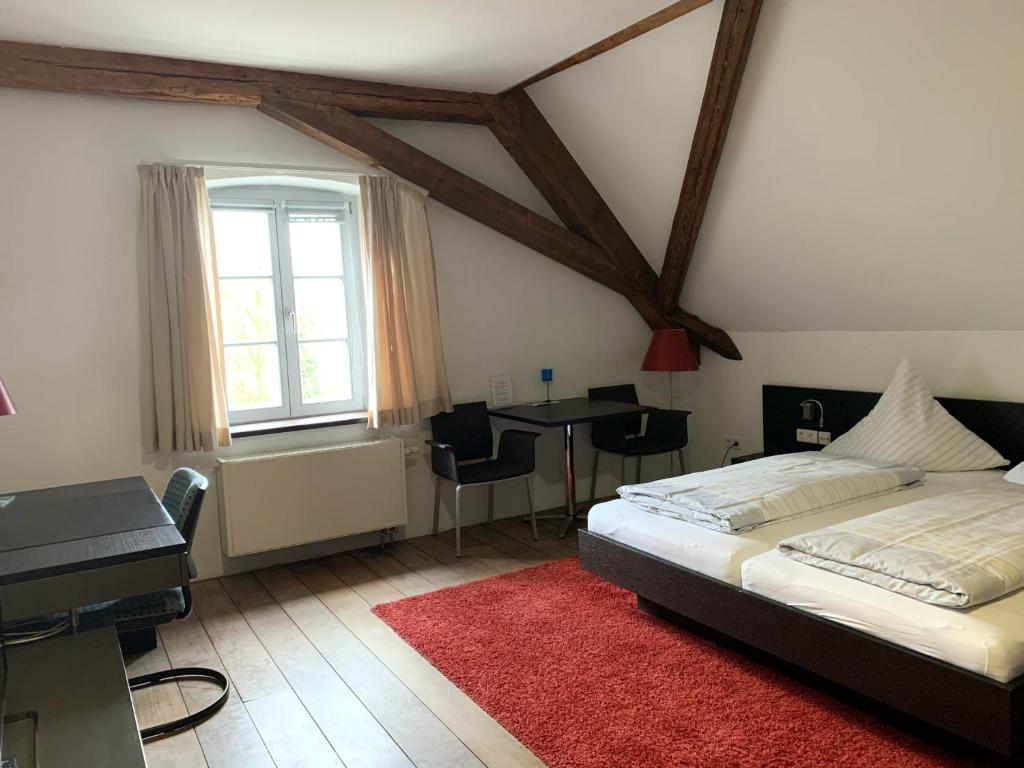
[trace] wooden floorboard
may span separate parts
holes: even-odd
[[[515,518],[463,529],[463,557],[455,558],[453,532],[401,541],[383,551],[376,548],[194,584],[194,614],[159,628],[159,648],[128,660],[129,675],[177,666],[205,666],[225,672],[232,686],[229,701],[215,717],[195,729],[145,745],[150,768],[544,768],[535,756],[371,612],[376,605],[501,574],[576,554],[575,534],[559,540],[556,521],[542,522],[540,541],[533,541],[529,527]],[[142,725],[178,718],[201,708],[217,694],[214,686],[199,681],[184,681],[133,693]]]

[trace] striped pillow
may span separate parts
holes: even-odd
[[[892,462],[916,467],[925,471],[946,472],[988,469],[1009,464],[997,451],[966,428],[952,416],[934,399],[928,386],[910,362],[905,358],[900,364],[892,381],[872,411],[849,431],[824,448],[824,452],[837,455]]]

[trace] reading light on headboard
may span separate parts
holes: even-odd
[[[800,403],[802,411],[802,417],[804,421],[810,421],[814,419],[812,405],[817,405],[818,411],[818,430],[824,429],[824,409],[821,403],[815,399],[808,399]]]

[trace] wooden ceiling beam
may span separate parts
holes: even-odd
[[[629,296],[631,302],[652,328],[682,327],[690,331],[696,340],[727,358],[740,359],[739,351],[725,332],[676,307],[670,312],[663,309],[656,300],[657,275],[558,135],[524,90],[518,89],[484,101],[492,116],[491,130],[569,229],[601,247],[640,290]]]
[[[693,138],[657,292],[659,304],[667,310],[677,305],[688,272],[728,130],[763,0],[726,0],[709,71],[705,92]]]
[[[677,0],[661,10],[597,42],[505,90],[501,95],[526,87],[595,57],[622,44],[642,35],[711,2],[711,0]]]
[[[275,70],[143,55],[4,41],[0,41],[0,86],[64,92],[181,102],[208,103],[237,106],[257,107],[264,93],[277,92],[293,100],[341,107],[361,116],[470,123],[485,123],[490,119],[478,93],[396,85]]]
[[[740,354],[724,332],[687,313],[665,313],[658,308],[652,285],[647,290],[637,284],[601,246],[551,221],[341,108],[312,106],[290,101],[277,95],[266,95],[259,107],[260,111],[301,132],[372,166],[382,168],[427,190],[432,198],[627,297],[652,328],[685,327],[702,343],[725,356],[737,359]]]

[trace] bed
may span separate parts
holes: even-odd
[[[807,516],[784,520],[740,534],[729,534],[707,529],[685,521],[650,513],[621,498],[595,505],[588,513],[588,531],[683,567],[737,586],[741,586],[741,568],[746,560],[770,551],[783,539],[819,528],[920,499],[999,481],[1003,473],[998,470],[948,473],[928,473],[921,485],[890,493]]]
[[[927,648],[923,639],[871,631],[882,616],[852,613],[834,622],[828,605],[819,614],[796,606],[808,593],[796,593],[794,605],[742,588],[743,569],[769,592],[785,589],[784,581],[794,575],[776,562],[772,549],[781,538],[837,522],[829,516],[867,513],[912,500],[908,494],[929,492],[927,479],[922,488],[900,491],[862,503],[875,506],[856,510],[841,508],[731,536],[705,531],[696,535],[699,546],[660,548],[649,542],[658,526],[665,535],[667,524],[690,525],[679,520],[643,520],[616,501],[596,510],[588,531],[580,531],[580,566],[637,594],[638,608],[671,620],[696,623],[793,667],[1001,754],[1017,758],[1024,756],[1024,675],[1020,674],[1024,657],[1009,636],[1003,660],[985,659],[962,648],[957,656],[953,631]],[[823,404],[833,438],[845,432],[865,416],[879,399],[878,393],[765,386],[762,395],[766,455],[806,450],[793,439],[797,427],[805,426],[800,420],[800,403],[812,397]],[[950,413],[1014,463],[1024,460],[1024,404],[938,398]],[[969,629],[980,639],[986,631],[986,617],[976,608]],[[1017,594],[992,604],[986,613],[1016,610]],[[819,575],[799,571],[794,591]],[[931,475],[931,489],[957,478]],[[721,547],[719,536],[736,540]],[[836,587],[834,593],[847,595],[851,590]],[[821,574],[850,582],[836,574]],[[850,611],[851,597],[842,608]],[[812,566],[793,563],[814,572]]]

